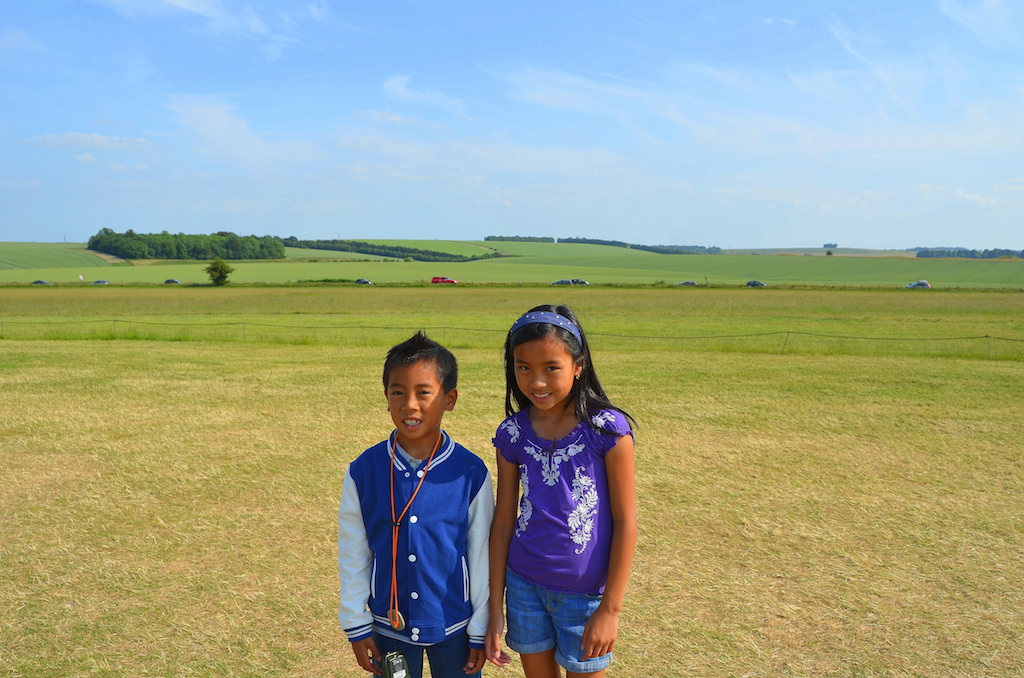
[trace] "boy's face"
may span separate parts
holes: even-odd
[[[422,360],[410,365],[396,367],[390,372],[385,392],[391,417],[396,427],[398,442],[407,453],[416,458],[426,458],[433,449],[438,437],[444,412],[453,410],[457,399],[457,388],[446,393],[438,377],[436,364],[432,361]]]

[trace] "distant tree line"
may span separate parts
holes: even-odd
[[[282,239],[284,246],[323,250],[360,253],[399,258],[407,258],[419,261],[436,262],[460,262],[503,257],[512,255],[493,252],[477,256],[471,256],[399,246],[372,244],[360,241],[344,240],[300,240],[292,236]]]
[[[627,243],[622,241],[581,238],[561,238],[556,241],[562,243],[571,243],[592,244],[626,248],[635,249],[663,254],[720,254],[722,250],[718,247],[690,246],[651,246]]]
[[[917,258],[960,258],[983,259],[992,259],[1007,256],[1024,258],[1024,250],[1020,251],[1016,251],[1007,249],[989,249],[981,250],[961,248],[942,249],[936,248],[932,249],[926,248],[917,249]]]
[[[183,259],[208,260],[216,258],[234,260],[257,259],[279,259],[285,257],[284,246],[279,238],[272,236],[240,236],[231,232],[220,232],[209,235],[170,234],[166,231],[156,234],[139,234],[130,229],[121,235],[108,228],[104,228],[88,240],[88,249],[127,259]]]
[[[529,242],[552,243],[556,243],[555,238],[551,237],[518,236],[494,236],[493,235],[485,237],[484,241],[511,242]]]

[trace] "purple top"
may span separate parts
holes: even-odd
[[[613,526],[604,458],[622,436],[632,434],[628,421],[622,413],[609,408],[592,414],[592,421],[606,433],[596,430],[588,423],[582,421],[565,437],[556,441],[545,440],[533,431],[527,409],[510,416],[498,428],[493,443],[506,460],[518,466],[522,491],[517,524],[508,554],[508,567],[518,575],[551,591],[587,594],[602,594],[606,583]]]

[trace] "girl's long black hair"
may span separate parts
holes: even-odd
[[[514,348],[527,342],[553,335],[564,343],[575,364],[583,366],[579,377],[574,383],[569,395],[577,420],[586,422],[599,430],[603,430],[593,424],[591,414],[601,409],[614,409],[628,418],[635,429],[635,419],[624,410],[612,404],[600,383],[594,368],[586,335],[575,314],[567,306],[542,305],[530,309],[527,313],[538,312],[552,312],[567,318],[579,329],[581,340],[577,340],[569,330],[547,323],[532,323],[521,327],[507,336],[504,351],[506,386],[505,413],[507,417],[530,406],[530,402],[526,395],[519,389],[515,374]]]

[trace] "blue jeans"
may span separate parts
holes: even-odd
[[[463,668],[469,660],[469,638],[467,632],[464,630],[439,643],[425,647],[411,644],[374,633],[374,640],[379,651],[383,655],[396,650],[401,651],[405,657],[408,667],[408,678],[422,678],[423,668],[423,654],[425,649],[433,678],[480,678],[480,671],[470,674],[464,673]]]

